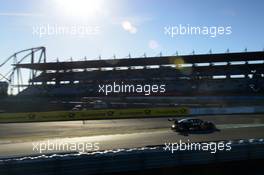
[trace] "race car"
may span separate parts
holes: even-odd
[[[171,127],[172,130],[179,132],[197,131],[207,131],[214,130],[216,128],[214,124],[214,123],[208,121],[204,121],[200,119],[186,118],[188,119],[183,119],[179,120],[175,119],[173,120],[174,122],[172,126]]]

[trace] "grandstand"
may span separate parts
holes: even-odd
[[[104,95],[98,93],[98,85],[113,82],[123,82],[131,84],[166,84],[166,93],[154,94],[156,96],[192,96],[211,95],[216,96],[235,95],[258,95],[263,94],[264,90],[264,52],[242,52],[240,53],[207,54],[199,55],[170,56],[158,57],[113,59],[59,62],[52,62],[15,64],[16,69],[29,69],[36,72],[33,77],[29,80],[29,86],[17,95],[21,96],[68,97],[95,97]],[[127,94],[110,94],[110,96],[143,96],[143,94],[136,94],[131,93]]]
[[[263,104],[264,100],[264,51],[254,52],[190,55],[150,57],[134,58],[112,59],[87,60],[79,61],[47,62],[46,55],[44,47],[38,47],[24,50],[14,54],[2,63],[0,67],[10,61],[12,65],[12,69],[5,74],[1,71],[0,88],[1,104],[0,111],[12,112],[31,111],[43,111],[70,110],[79,105],[91,106],[96,101],[100,101],[108,108],[117,108],[175,106],[204,106],[209,105],[220,106],[243,105],[256,105]],[[134,84],[165,85],[166,92],[160,93],[153,93],[149,95],[142,93],[110,93],[106,96],[105,94],[99,92],[99,85],[114,83]],[[17,88],[17,94],[11,96],[7,96],[7,88],[9,88],[9,94],[12,94],[12,89]],[[29,73],[26,85],[23,79]],[[18,56],[21,53],[24,53],[20,60]]]

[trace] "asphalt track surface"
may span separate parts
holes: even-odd
[[[168,121],[168,118],[131,119],[115,120],[102,120],[80,121],[54,122],[30,123],[20,123],[0,124],[0,159],[12,157],[34,155],[40,155],[52,153],[65,152],[70,150],[45,150],[40,153],[40,150],[35,148],[33,144],[50,142],[53,143],[66,143],[70,144],[77,143],[97,143],[100,150],[141,147],[155,145],[164,145],[164,143],[169,143],[179,142],[180,139],[184,142],[196,142],[241,139],[255,139],[264,138],[264,114],[257,114],[255,115],[233,115],[199,116],[198,118],[211,121],[215,123],[218,130],[213,132],[205,133],[196,133],[182,134],[174,132],[169,128],[172,123]]]

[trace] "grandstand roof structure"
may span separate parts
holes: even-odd
[[[191,55],[175,56],[151,57],[134,58],[112,59],[91,60],[81,61],[56,62],[34,63],[27,63],[13,64],[17,68],[23,68],[41,71],[50,70],[60,70],[79,69],[94,68],[113,67],[117,67],[140,66],[151,66],[158,65],[181,64],[185,64],[208,63],[224,62],[243,61],[259,61],[264,60],[264,51],[259,51],[257,52],[250,52],[232,53],[210,54]],[[262,65],[261,68],[262,70]]]

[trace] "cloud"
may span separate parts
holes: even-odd
[[[0,12],[0,16],[7,16],[22,17],[26,17],[39,16],[43,16],[43,14],[33,13],[25,13],[11,12]]]
[[[158,42],[155,40],[150,40],[148,44],[148,47],[151,49],[156,49],[160,47]]]
[[[133,34],[137,33],[137,29],[133,24],[132,26],[131,22],[127,21],[123,21],[122,24],[121,23],[123,29],[128,32],[132,34]]]

